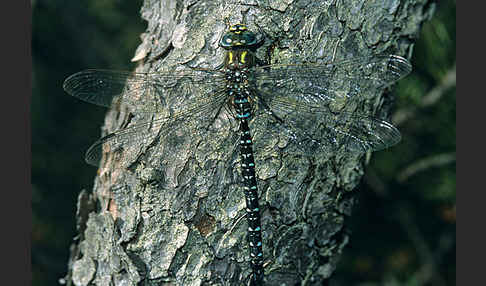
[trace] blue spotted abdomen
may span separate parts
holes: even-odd
[[[240,150],[241,170],[243,190],[245,195],[246,207],[246,213],[248,225],[248,238],[250,257],[250,264],[253,271],[253,281],[261,281],[263,277],[263,264],[262,241],[260,211],[258,197],[258,191],[255,170],[255,165],[253,151],[253,143],[248,123],[252,114],[252,108],[250,98],[250,90],[248,86],[248,79],[245,71],[238,70],[228,71],[227,80],[227,91],[231,98],[236,117],[239,122],[240,132]]]

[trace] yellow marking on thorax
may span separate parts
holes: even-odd
[[[247,59],[245,59],[247,55],[247,51],[243,51],[241,54],[240,59],[240,63],[243,63],[244,64],[246,60]]]
[[[233,62],[233,53],[234,52],[230,51],[229,50],[228,55],[229,60],[228,58],[228,64],[232,64]]]

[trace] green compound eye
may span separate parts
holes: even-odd
[[[220,46],[226,49],[239,48],[250,48],[257,44],[257,39],[255,34],[247,29],[244,25],[237,24],[231,27],[227,33],[221,38],[220,42]]]
[[[220,42],[220,46],[224,48],[229,48],[233,46],[234,46],[233,39],[231,34],[227,33],[228,34],[224,35]]]
[[[247,32],[243,34],[243,39],[241,41],[242,43],[246,43],[246,45],[252,45],[256,43],[256,38],[254,33],[250,32]]]

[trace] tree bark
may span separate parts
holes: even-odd
[[[78,205],[78,236],[72,247],[69,268],[68,285],[244,285],[250,274],[246,236],[245,199],[239,184],[239,172],[236,124],[229,122],[208,140],[185,134],[175,138],[163,138],[144,143],[129,152],[110,155],[102,161],[92,194],[80,193]],[[265,33],[266,42],[257,52],[258,57],[273,63],[320,62],[384,53],[410,57],[422,23],[431,17],[435,5],[428,0],[321,0],[265,0],[219,1],[146,0],[141,10],[142,18],[149,22],[134,60],[142,60],[137,71],[169,71],[181,66],[216,68],[222,63],[224,52],[217,43],[227,28],[226,23],[246,23],[252,31]],[[357,186],[362,176],[367,157],[345,152],[321,155],[311,158],[288,155],[281,151],[276,140],[272,149],[259,151],[257,141],[266,130],[255,128],[254,133],[256,166],[262,216],[263,244],[267,285],[322,285],[330,277],[349,238],[346,228],[346,222],[356,201]],[[140,119],[132,116],[133,107],[123,105],[110,109],[106,118],[103,135],[123,127],[127,122]],[[379,93],[364,96],[358,108],[362,113],[387,115],[393,101]]]

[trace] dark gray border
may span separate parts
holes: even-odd
[[[31,285],[30,241],[32,225],[31,216],[31,186],[30,182],[31,156],[30,148],[31,144],[30,110],[31,86],[31,1],[4,1],[0,9],[4,12],[0,20],[2,43],[1,59],[2,65],[2,111],[0,117],[3,137],[2,148],[3,179],[7,179],[6,183],[2,179],[2,200],[3,206],[0,213],[2,220],[2,240],[4,260],[1,282],[5,285]],[[4,138],[16,138],[8,141]]]

